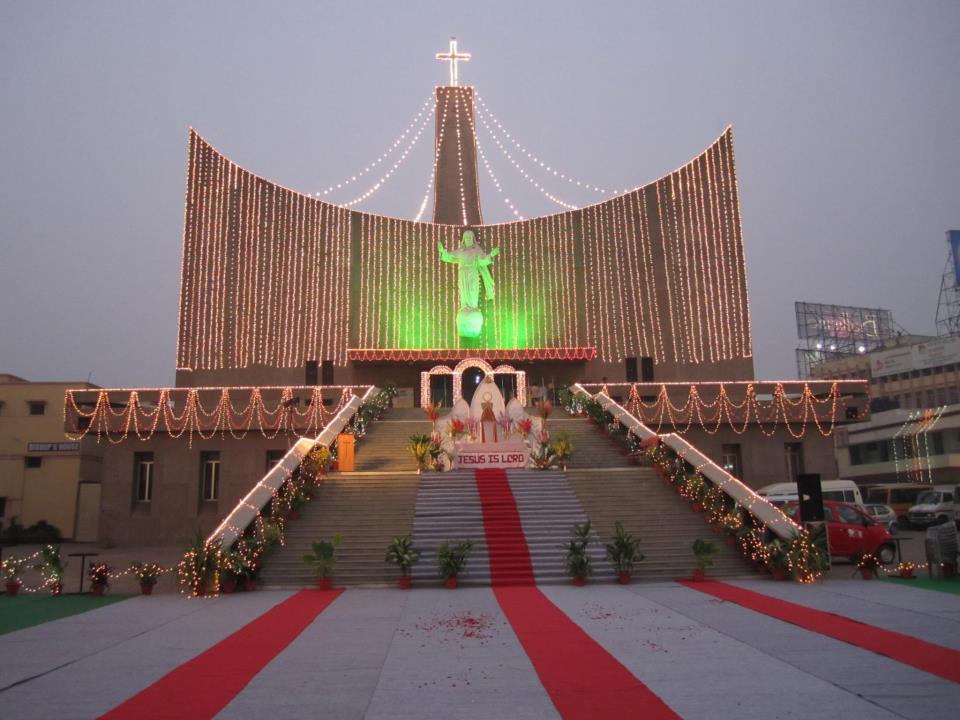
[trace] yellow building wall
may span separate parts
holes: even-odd
[[[3,518],[6,525],[14,515],[21,525],[28,526],[43,520],[57,527],[65,538],[73,537],[75,529],[79,481],[99,482],[100,451],[92,440],[79,441],[79,448],[71,448],[64,431],[63,414],[65,390],[69,388],[93,387],[86,383],[34,383],[7,375],[0,375],[0,496],[7,499]],[[29,409],[30,402],[45,402],[44,415],[31,415]],[[27,468],[24,461],[27,456],[40,458],[41,467]],[[30,443],[61,444],[56,448],[30,449]]]

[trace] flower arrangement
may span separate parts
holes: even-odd
[[[318,443],[314,445],[301,462],[301,470],[308,475],[314,478],[318,478],[326,474],[327,468],[332,458],[332,454],[329,448]]]
[[[447,434],[455,440],[457,440],[467,434],[467,427],[465,422],[458,418],[453,418],[448,422],[447,429]]]
[[[516,423],[517,429],[520,433],[523,438],[527,438],[532,431],[533,425],[532,419],[525,417]]]
[[[440,407],[439,403],[429,403],[423,406],[423,409],[428,419],[432,423],[436,423],[440,415]]]
[[[541,418],[546,421],[552,412],[553,408],[553,403],[548,399],[544,399],[540,401],[538,408],[538,413]]]
[[[496,420],[498,428],[501,432],[503,437],[508,437],[513,431],[513,422],[507,412],[503,411],[498,415]]]

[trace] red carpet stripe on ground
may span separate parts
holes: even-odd
[[[851,644],[951,681],[960,683],[960,651],[934,644],[906,635],[854,620],[840,615],[811,608],[717,581],[695,582],[680,580],[681,584],[685,586],[811,631]]]
[[[213,718],[249,683],[251,679],[281,652],[325,609],[342,593],[343,589],[331,591],[303,590],[290,597],[196,657],[173,670],[145,689],[101,717],[110,720],[156,720],[170,718],[197,720]]]
[[[518,510],[505,472],[501,470],[476,471],[476,481],[480,497],[495,593],[498,602],[531,662],[542,684],[562,717],[568,720],[623,717],[634,717],[649,720],[673,719],[679,717],[625,667],[560,610],[538,588],[521,585],[505,586],[506,582],[496,583],[496,578],[507,579],[522,578],[522,569],[528,574],[529,585],[533,583],[533,572]],[[501,566],[505,561],[511,565],[506,569]]]
[[[483,519],[491,572],[491,582],[494,587],[505,585],[534,585],[534,575],[518,509],[504,469],[475,470],[475,479],[483,512]]]

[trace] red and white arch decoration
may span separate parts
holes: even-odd
[[[517,370],[513,366],[504,364],[494,368],[484,360],[480,358],[473,357],[462,360],[453,369],[444,365],[438,365],[425,372],[421,372],[421,382],[420,403],[423,408],[431,402],[430,383],[431,376],[438,375],[453,375],[453,400],[454,406],[462,397],[462,376],[465,371],[472,368],[479,368],[486,376],[502,374],[514,374],[516,378],[516,385],[517,399],[522,406],[526,406],[527,399],[526,388],[526,371]]]

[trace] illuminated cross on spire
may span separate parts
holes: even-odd
[[[435,55],[436,59],[450,62],[450,86],[458,86],[458,76],[457,61],[468,62],[471,58],[471,53],[458,53],[457,45],[457,41],[455,37],[451,37],[449,47],[448,53],[438,53]]]

